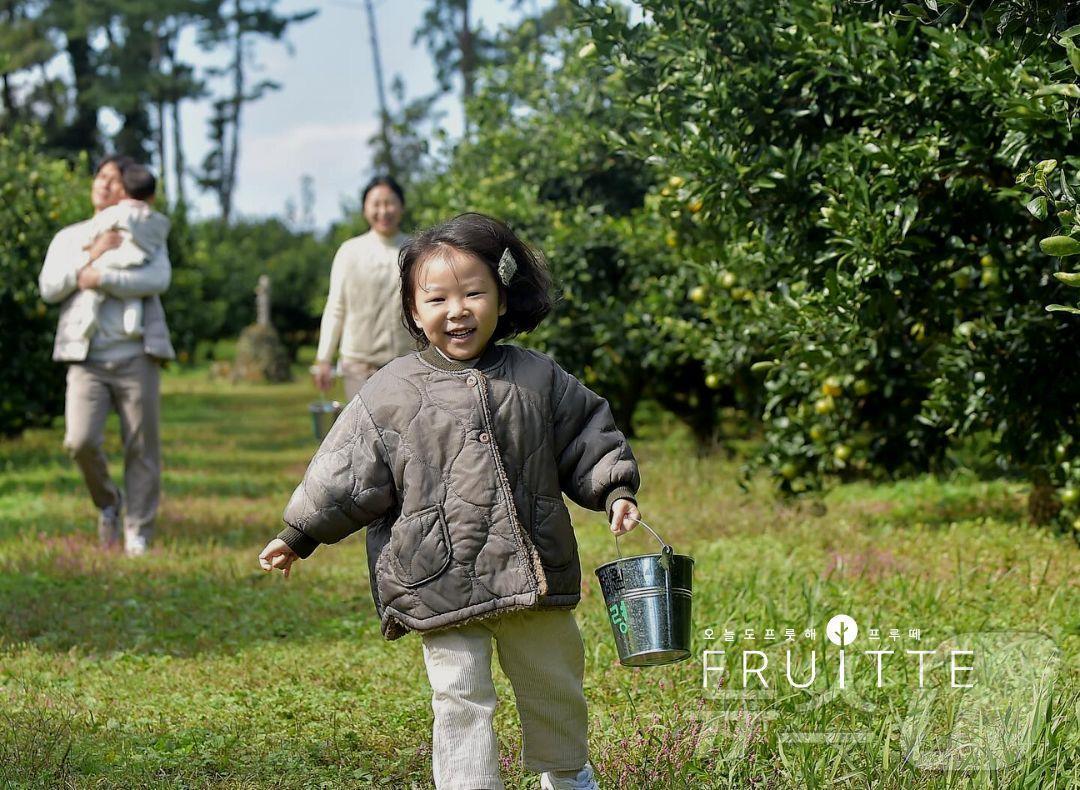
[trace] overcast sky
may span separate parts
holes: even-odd
[[[241,216],[282,215],[288,198],[299,204],[301,176],[308,174],[314,178],[316,226],[322,228],[341,216],[342,198],[353,197],[371,173],[371,155],[367,140],[376,129],[378,109],[367,18],[362,0],[283,0],[278,7],[283,14],[317,7],[319,15],[290,29],[287,45],[261,41],[256,54],[261,69],[252,79],[271,79],[284,87],[245,107],[235,208]],[[419,23],[426,0],[375,0],[375,14],[387,90],[395,74],[403,77],[410,98],[434,91],[435,83],[432,60],[423,44],[412,46],[413,34]],[[187,104],[182,120],[185,153],[189,166],[200,165],[207,150],[208,101]],[[473,0],[474,16],[490,30],[522,17],[507,0]],[[452,135],[459,135],[463,123],[458,99],[444,100],[445,126]],[[217,213],[215,200],[189,187],[189,196],[196,196],[195,208],[200,217]],[[188,41],[181,53],[201,67],[216,62]]]

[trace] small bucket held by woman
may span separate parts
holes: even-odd
[[[337,401],[315,401],[308,405],[311,413],[314,437],[321,442],[325,437],[342,411],[342,404]]]

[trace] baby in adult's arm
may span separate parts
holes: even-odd
[[[148,168],[141,165],[129,165],[122,173],[122,181],[126,197],[115,205],[98,212],[91,221],[91,239],[86,248],[90,247],[97,238],[109,231],[118,231],[122,238],[120,245],[101,254],[91,265],[99,271],[131,268],[144,265],[166,244],[171,224],[169,218],[151,208],[155,195],[157,181]],[[106,296],[99,289],[89,289],[78,292],[74,298],[78,300],[73,307],[83,337],[90,338],[97,331],[99,309]],[[124,299],[123,318],[123,334],[130,338],[140,338],[143,332],[142,299]]]

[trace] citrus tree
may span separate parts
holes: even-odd
[[[41,150],[42,134],[37,128],[17,128],[0,136],[0,312],[0,378],[5,382],[0,397],[0,435],[15,435],[30,426],[45,424],[63,411],[63,365],[52,362],[51,354],[58,313],[57,307],[46,306],[40,299],[37,280],[49,243],[58,229],[90,215],[88,165],[84,158],[74,171],[68,162],[47,157]]]
[[[572,4],[565,3],[505,34],[499,45],[506,56],[483,74],[469,108],[470,132],[450,153],[446,167],[414,188],[410,208],[418,224],[432,224],[464,210],[483,211],[508,221],[525,239],[545,252],[554,275],[558,302],[551,318],[523,341],[543,347],[610,400],[621,424],[629,427],[635,404],[644,395],[655,397],[688,421],[703,440],[712,434],[718,392],[707,385],[701,359],[686,352],[680,328],[698,309],[686,296],[698,281],[694,266],[676,240],[666,235],[660,191],[671,194],[664,174],[612,142],[615,135],[630,134],[634,121],[620,110],[616,97],[627,92],[624,72],[598,59],[587,39],[569,25],[576,17]]]
[[[1044,151],[1069,149],[1069,126],[1048,110],[1053,100],[1039,89],[1056,82],[1051,61],[1033,54],[1021,63],[993,31],[977,25],[932,27],[897,19],[882,7],[808,0],[687,4],[670,0],[645,0],[646,21],[630,25],[617,2],[587,3],[587,21],[600,58],[626,75],[620,109],[634,120],[631,134],[608,138],[674,176],[660,202],[667,237],[696,264],[702,290],[689,294],[696,310],[684,335],[684,352],[699,359],[714,382],[735,382],[747,361],[760,376],[766,443],[761,457],[784,492],[815,490],[831,478],[870,472],[899,473],[940,467],[952,438],[988,432],[1000,465],[1038,477],[1048,469],[1056,444],[1072,432],[1073,385],[1059,374],[1061,362],[1080,341],[1080,330],[1051,322],[1041,308],[1061,287],[1045,275],[1035,218],[1016,211],[1016,171]]]

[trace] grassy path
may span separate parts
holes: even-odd
[[[587,582],[579,616],[588,651],[586,690],[591,703],[593,759],[607,787],[1080,787],[1080,582],[1080,555],[1074,542],[1022,524],[1022,490],[1003,482],[917,480],[888,485],[854,485],[832,492],[824,517],[775,503],[760,490],[744,495],[734,482],[738,464],[720,458],[696,459],[684,434],[671,425],[649,425],[634,444],[643,470],[642,514],[680,551],[697,559],[694,661],[646,671],[619,668],[592,569],[615,553],[601,516],[573,509]],[[92,504],[60,446],[60,428],[32,432],[15,442],[0,442],[0,787],[429,787],[430,709],[418,639],[382,641],[369,595],[362,540],[319,551],[288,580],[264,575],[254,562],[314,449],[305,407],[312,393],[306,381],[275,388],[210,381],[204,372],[173,372],[164,379],[165,496],[155,551],[140,561],[100,552],[95,545]],[[902,650],[931,650],[949,640],[959,649],[974,649],[979,692],[951,690],[944,648],[926,663],[926,688],[918,689],[918,664]],[[497,714],[508,787],[536,787],[516,766],[517,724],[504,677],[496,675],[503,701]],[[848,650],[850,679],[839,689],[836,646],[825,638],[825,622],[840,611],[855,618],[863,632]],[[955,769],[969,752],[958,734],[1001,736],[1005,743],[982,745],[1003,760],[997,771],[953,771],[939,758],[952,754]],[[742,690],[743,651],[759,651],[770,661],[765,691],[752,674]],[[703,690],[701,649],[726,650],[711,662],[726,669],[719,689]],[[792,648],[794,680],[806,679],[813,649],[819,676],[806,693],[792,687],[783,676],[785,645]],[[898,652],[884,659],[884,686],[876,688],[873,661],[861,652],[881,646]],[[110,424],[110,458],[118,458],[115,422]],[[884,644],[865,639],[874,626],[883,630]],[[798,631],[794,643],[783,641],[786,628]],[[1019,720],[1001,724],[1003,710]],[[724,628],[739,636],[724,643]]]

